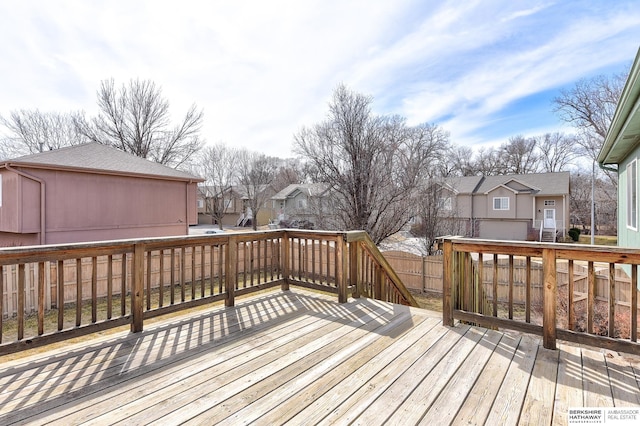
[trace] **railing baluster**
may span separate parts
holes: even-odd
[[[97,257],[93,256],[91,259],[92,268],[91,287],[91,315],[92,315],[91,319],[92,323],[96,323],[97,321],[98,298],[97,297]]]
[[[479,290],[478,291],[483,293],[484,291],[484,264],[483,253],[479,252],[478,255],[477,269],[478,279],[478,286]],[[495,307],[495,301],[497,300],[495,292],[492,296],[492,301],[493,302]]]
[[[185,288],[185,284],[186,282],[185,278],[186,270],[185,272],[186,256],[185,257],[186,252],[185,247],[181,247],[180,258],[180,276],[181,298],[181,302],[184,302],[186,298]]]
[[[37,315],[38,329],[38,335],[40,336],[44,334],[44,327],[45,305],[45,268],[44,262],[38,262],[38,311]],[[1,285],[0,287],[0,299],[2,296]],[[2,314],[2,310],[0,305],[0,317]]]
[[[191,281],[190,285],[191,289],[191,300],[195,300],[196,294],[196,248],[197,247],[194,246],[190,247],[191,255]]]
[[[21,341],[24,337],[25,305],[25,264],[21,263],[18,266],[18,293],[17,297],[18,301],[18,322],[17,339]]]
[[[201,293],[201,298],[205,298],[205,269],[206,271],[205,264],[205,247],[203,244],[200,248],[201,252],[200,261],[201,265],[200,266],[200,273]]]
[[[159,270],[160,274],[159,277],[158,300],[158,307],[164,307],[164,285],[165,287],[164,280],[164,250],[161,249],[159,252]],[[173,282],[173,273],[174,269],[173,262],[173,249],[171,255],[171,259],[172,263],[171,268],[171,279]],[[172,283],[171,288],[173,294],[173,285]],[[173,299],[170,303],[173,304]]]
[[[637,342],[637,323],[638,301],[638,266],[634,264],[631,266],[632,270],[631,285],[630,292],[631,290],[631,341]]]
[[[76,261],[76,317],[75,324],[77,328],[81,325],[82,311],[82,294],[83,296],[82,287],[82,258],[77,258]]]
[[[0,343],[2,343],[4,331],[3,327],[4,307],[4,266],[0,264]]]
[[[526,323],[531,323],[531,284],[532,286],[531,279],[531,257],[527,255],[526,259],[525,292],[525,319]]]
[[[608,327],[608,337],[614,337],[615,333],[615,263],[609,263],[609,288]]]
[[[508,307],[508,311],[509,319],[513,319],[513,302],[514,294],[513,296],[514,288],[514,256],[510,254],[508,260],[508,271],[509,275],[508,280],[508,302],[509,306]]]
[[[176,279],[175,274],[176,264],[175,253],[175,249],[171,247],[170,254],[170,259],[171,263],[170,270],[170,304],[173,305],[175,304],[175,281]],[[164,274],[164,270],[161,268],[162,274]]]
[[[126,307],[127,297],[126,299],[127,291],[127,254],[123,253],[121,257],[121,289],[120,301],[121,307],[121,316],[126,316]]]
[[[147,262],[146,271],[146,309],[151,311],[151,303],[152,281],[152,263],[153,253],[150,249],[150,251],[146,252],[146,258]]]
[[[492,266],[493,270],[493,282],[492,280],[494,298],[493,301],[493,316],[496,317],[498,316],[498,302],[499,298],[498,287],[498,262],[499,262],[498,258],[498,254],[493,254],[493,262]]]
[[[112,319],[113,299],[113,255],[109,254],[107,260],[107,319]]]
[[[575,319],[574,296],[574,262],[571,258],[568,262],[568,293],[567,297],[568,303],[567,302],[568,316],[568,330],[574,330],[575,326]]]
[[[588,265],[588,292],[587,297],[588,301],[587,306],[587,333],[594,333],[594,308],[596,292],[596,278],[594,268],[594,262],[589,260]]]

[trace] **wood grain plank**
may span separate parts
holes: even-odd
[[[474,386],[463,402],[452,424],[483,425],[490,411],[496,396],[507,372],[510,364],[518,347],[521,337],[505,334],[502,338]]]
[[[561,344],[559,347],[559,360],[555,401],[553,411],[553,424],[561,426],[568,424],[568,409],[575,407],[584,407],[582,384],[582,361],[580,348],[574,345]]]
[[[420,421],[421,425],[448,424],[452,423],[457,414],[462,403],[466,400],[487,363],[503,336],[503,333],[493,330],[489,330],[475,347],[453,377],[447,384],[431,407]]]
[[[632,367],[628,361],[617,353],[609,351],[608,350],[604,359],[606,363],[609,378],[611,385],[613,400],[615,407],[640,407],[640,390]]]
[[[379,410],[367,410],[364,414],[357,418],[354,424],[367,425],[377,424],[394,425],[400,425],[417,424],[446,386],[486,333],[485,329],[475,327],[470,329],[430,371],[426,376],[421,375],[425,368],[421,365],[421,360],[414,364],[375,401],[375,406],[379,407]],[[386,413],[392,413],[389,417],[385,420]]]
[[[461,325],[453,329],[444,328],[445,334],[439,333],[428,334],[422,338],[409,339],[409,335],[402,336],[399,344],[395,344],[368,363],[366,368],[357,370],[340,384],[341,392],[326,393],[300,412],[288,422],[293,425],[316,424],[327,424],[336,423],[338,418],[354,410],[354,406],[360,402],[360,407],[366,408],[377,396],[380,392],[377,388],[378,383],[383,385],[393,381],[404,371],[397,366],[401,363],[393,361],[400,358],[403,363],[411,363],[422,357],[430,356],[433,360],[438,359],[448,350],[447,345],[452,345],[462,337],[470,327]]]
[[[341,382],[346,379],[354,372],[362,368],[367,368],[370,361],[384,351],[390,349],[391,345],[401,339],[380,338],[376,343],[369,346],[355,356],[327,372],[320,378],[316,380],[278,406],[264,412],[257,421],[263,424],[276,424],[288,420],[322,396],[328,394],[334,395],[345,392]],[[412,335],[421,336],[416,339],[427,341],[440,336],[446,332],[445,328],[439,326],[440,322],[434,318],[428,318],[405,333],[402,337],[413,338]]]
[[[100,348],[77,351],[71,351],[61,356],[47,354],[43,357],[31,358],[24,368],[18,369],[0,369],[0,386],[5,385],[0,392],[0,404],[4,402],[3,395],[6,391],[14,391],[18,389],[28,394],[30,398],[35,398],[25,382],[28,381],[30,385],[38,385],[40,391],[48,390],[48,386],[42,382],[55,382],[55,386],[58,387],[65,383],[77,379],[72,373],[77,370],[77,375],[90,376],[94,370],[100,371],[103,376],[106,368],[101,364],[108,362],[110,368],[120,368],[124,361],[131,357],[128,353],[119,358],[114,358],[112,351],[103,352]],[[238,316],[248,322],[257,324],[264,321],[261,316],[275,317],[288,311],[300,310],[303,306],[302,302],[292,300],[278,305],[265,305],[259,310],[248,306],[238,311]],[[240,323],[232,320],[226,323],[220,321],[213,329],[206,323],[202,329],[194,330],[208,336],[219,336],[223,334],[221,327],[230,327],[224,333],[230,333],[240,330]],[[154,336],[153,332],[145,335],[135,336],[139,351],[144,351],[153,343],[148,336]],[[187,335],[183,334],[182,339],[183,345],[175,347],[180,342],[163,340],[163,345],[174,345],[173,349],[179,351],[185,347]],[[61,370],[67,363],[72,367],[68,370]],[[157,352],[149,355],[157,358]],[[87,359],[91,359],[91,366],[87,363]],[[126,344],[128,338],[121,339]],[[108,348],[108,343],[103,345]],[[93,365],[93,370],[88,370]],[[160,352],[160,346],[156,350]],[[13,395],[13,400],[17,396]]]
[[[487,419],[486,424],[490,425],[507,424],[516,424],[520,414],[526,391],[535,360],[538,347],[540,340],[528,336],[523,336],[505,377],[495,399],[494,403]]]
[[[368,322],[385,319],[384,315],[390,312],[381,306],[376,311],[354,318],[345,318],[341,321],[330,321],[304,333],[272,336],[280,342],[261,349],[255,349],[217,364],[214,368],[205,369],[195,374],[191,374],[162,387],[162,382],[158,382],[152,393],[145,393],[131,403],[119,407],[86,424],[98,424],[108,419],[110,424],[129,424],[133,423],[178,424],[206,409],[217,406],[253,384],[265,379],[294,362],[299,358],[305,359],[316,351],[328,345],[332,341],[355,330]],[[206,357],[198,365],[207,362]],[[199,398],[192,398],[195,393]],[[410,315],[407,310],[404,315]]]
[[[212,424],[231,425],[251,423],[276,406],[290,400],[298,391],[314,384],[317,380],[321,380],[327,372],[333,373],[350,360],[363,364],[361,352],[376,346],[379,341],[390,343],[390,336],[396,336],[424,322],[425,317],[396,315],[391,322],[384,325],[374,322],[368,324],[338,340],[332,342],[313,354],[304,358],[240,393],[225,405],[223,410],[218,410],[214,413],[204,411],[192,424],[208,425]],[[432,328],[436,321],[432,319],[427,322],[427,328]],[[283,421],[282,415],[278,415],[278,424]],[[277,389],[273,389],[273,383],[279,383]],[[188,407],[188,412],[194,412]],[[260,418],[261,423],[266,420]]]
[[[582,348],[584,404],[585,407],[614,407],[613,398],[603,354],[590,349]]]
[[[559,351],[543,348],[539,348],[523,405],[522,412],[518,424],[525,425],[552,425],[554,399],[556,392],[556,384],[558,371]]]
[[[187,340],[188,333],[176,333],[182,336],[169,336],[169,340],[150,338],[148,333],[134,340],[138,343],[146,338],[156,344],[157,350],[162,350],[162,356],[149,364],[148,359],[150,355],[153,359],[154,352],[148,352],[139,347],[137,351],[140,360],[130,360],[139,364],[139,368],[127,370],[122,364],[110,375],[106,375],[99,380],[92,375],[87,377],[83,375],[73,384],[73,388],[58,385],[53,391],[49,390],[45,391],[47,400],[45,403],[31,396],[27,398],[34,404],[40,401],[37,405],[26,405],[16,398],[0,406],[0,413],[7,412],[18,406],[29,410],[29,415],[34,415],[57,406],[57,413],[61,416],[78,410],[83,403],[87,410],[94,410],[97,401],[104,401],[108,404],[114,397],[127,392],[127,387],[122,384],[130,382],[132,387],[139,387],[154,378],[139,380],[142,375],[157,373],[158,369],[167,373],[161,376],[165,380],[177,373],[166,366],[172,363],[178,366],[173,369],[179,372],[183,369],[181,362],[187,361],[189,356],[198,356],[203,352],[210,350],[209,346],[203,346],[200,350],[186,349],[197,345]],[[214,344],[228,346],[241,353],[247,351],[246,344],[256,338],[253,331],[267,334],[274,329],[270,326],[278,322],[278,314],[261,311],[269,306],[279,306],[271,303],[269,298],[259,300],[258,305],[248,304],[244,309],[234,310],[230,318],[224,319],[224,311],[220,320],[220,331]],[[282,317],[286,325],[292,322],[299,328],[310,324],[300,324],[299,312],[294,311]],[[177,330],[191,327],[188,322],[178,324]],[[317,310],[324,307],[320,300],[315,299]],[[256,311],[260,317],[255,319],[247,313]],[[321,321],[322,318],[310,317],[310,323]],[[12,418],[20,415],[16,412],[6,414]],[[132,350],[127,350],[122,356],[128,357]],[[66,411],[59,407],[65,404],[69,405]],[[194,339],[198,338],[197,332],[190,336]],[[217,355],[224,356],[225,351],[219,351]],[[55,378],[51,378],[52,383],[60,382]],[[282,300],[281,309],[287,309]],[[94,386],[83,386],[91,383]]]

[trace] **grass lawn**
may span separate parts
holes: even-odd
[[[598,245],[617,246],[617,236],[595,235],[594,240],[595,244]],[[591,241],[591,235],[580,235],[578,243],[590,245]]]
[[[421,308],[439,312],[442,312],[442,295],[437,293],[412,293],[413,297],[417,301]]]

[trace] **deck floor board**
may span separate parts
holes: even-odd
[[[240,300],[233,309],[221,306],[147,325],[141,334],[120,333],[54,349],[0,364],[0,424],[203,424],[364,424],[516,424],[520,423],[566,424],[568,408],[584,406],[639,406],[640,399],[638,359],[629,355],[559,342],[557,351],[544,350],[539,337],[485,329],[462,324],[444,328],[439,313],[367,299],[356,299],[339,305],[334,297],[297,289],[286,292],[276,291]]]

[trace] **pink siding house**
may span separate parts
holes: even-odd
[[[178,235],[188,235],[189,225],[197,224],[196,190],[201,178],[97,143],[88,143],[0,162],[0,246],[36,245]]]

